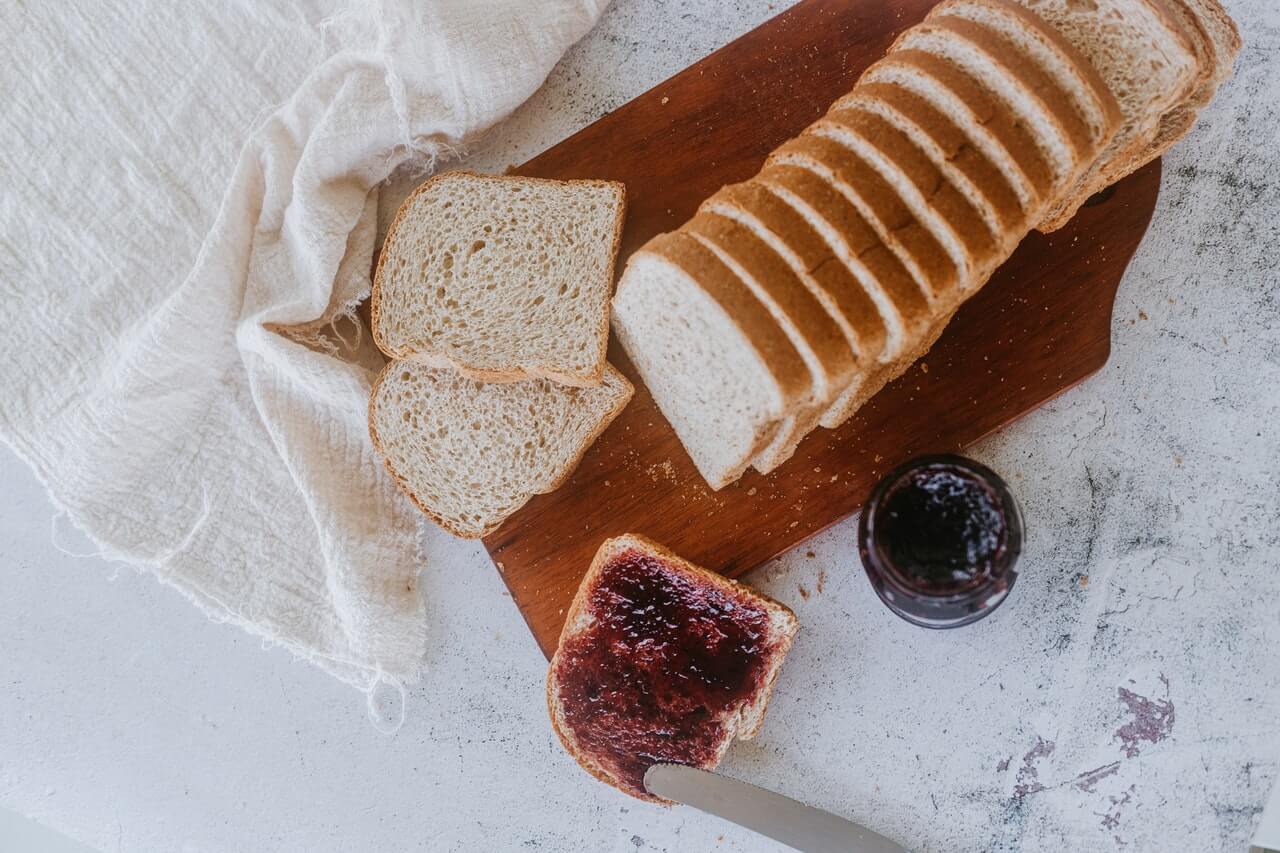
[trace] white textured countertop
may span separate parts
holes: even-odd
[[[747,579],[795,608],[803,626],[759,739],[734,746],[723,770],[842,813],[920,850],[1242,851],[1280,767],[1280,133],[1280,10],[1272,0],[1230,2],[1247,42],[1236,73],[1190,137],[1166,157],[1162,193],[1151,228],[1119,291],[1110,364],[1093,379],[971,451],[1006,476],[1023,504],[1029,537],[1019,582],[1007,604],[989,620],[957,632],[926,632],[903,623],[881,606],[860,572],[848,521]],[[209,623],[177,595],[124,566],[64,555],[50,543],[52,508],[19,460],[0,451],[0,804],[103,851],[540,850],[550,851],[773,850],[775,845],[690,810],[644,805],[593,781],[562,752],[548,724],[543,699],[544,661],[481,547],[423,530],[432,668],[409,694],[407,722],[394,736],[374,731],[359,693],[230,627]],[[763,20],[784,4],[620,0],[531,102],[488,138],[471,164],[489,170],[520,162]]]

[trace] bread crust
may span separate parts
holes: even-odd
[[[753,346],[777,383],[783,398],[782,408],[777,418],[757,438],[748,457],[727,474],[724,482],[708,484],[715,490],[737,479],[760,453],[773,442],[782,423],[803,405],[805,397],[811,393],[812,379],[809,369],[791,341],[771,314],[729,268],[695,238],[681,230],[654,238],[639,251],[657,255],[680,269],[711,299],[719,306]]]
[[[416,494],[405,478],[398,472],[384,449],[376,426],[375,407],[381,383],[391,370],[402,369],[402,361],[392,360],[380,371],[371,387],[367,417],[368,428],[373,447],[382,459],[385,467],[398,487],[413,503],[424,514],[440,527],[456,537],[464,539],[481,539],[498,530],[510,515],[485,526],[482,530],[476,531],[462,529],[438,513]],[[599,422],[583,441],[555,481],[542,491],[530,493],[519,505],[512,510],[512,515],[535,494],[547,494],[560,488],[578,466],[586,452],[628,404],[634,395],[634,387],[622,373],[606,362],[605,373],[619,381],[624,390],[616,404]]]
[[[852,252],[861,259],[881,246],[894,257],[906,275],[889,283],[887,290],[908,333],[929,321],[933,305],[951,300],[958,272],[936,237],[919,222],[878,172],[853,152],[836,142],[819,136],[801,136],[783,145],[771,157],[761,176],[767,180],[778,173],[774,167],[800,166],[806,174],[778,180],[796,188],[796,193],[814,202],[827,220],[846,240]],[[827,170],[837,179],[839,187],[823,174]]]
[[[1124,118],[1119,103],[1091,62],[1079,50],[1035,12],[1010,0],[978,0],[977,4],[999,12],[1019,21],[1028,29],[1037,33],[1071,65],[1084,81],[1102,115],[1105,124],[1118,127]],[[957,5],[975,0],[945,0],[930,13],[939,16]]]
[[[639,550],[656,557],[673,568],[702,583],[739,595],[746,595],[761,602],[765,608],[783,615],[786,626],[778,640],[779,646],[760,690],[763,702],[757,723],[747,732],[736,732],[721,745],[726,748],[735,739],[750,739],[757,734],[763,722],[781,666],[787,655],[799,626],[798,619],[789,607],[741,583],[685,560],[664,546],[641,534],[629,533],[602,541],[571,603],[557,645],[557,649],[550,662],[545,685],[545,695],[552,728],[565,749],[583,769],[599,780],[637,798],[663,805],[673,805],[671,801],[650,794],[638,795],[625,789],[578,746],[571,732],[565,727],[555,698],[556,684],[555,676],[561,648],[574,631],[574,625],[585,610],[597,575],[612,557],[629,550]]]
[[[947,60],[919,50],[899,48],[868,68],[862,79],[875,79],[876,68],[898,66],[908,73],[920,74],[932,80],[969,108],[978,124],[987,130],[1009,157],[1041,204],[1047,204],[1053,196],[1054,179],[1047,161],[1035,141],[1030,129],[1024,126],[1013,112],[994,95],[984,82]]]
[[[915,219],[936,235],[938,230],[948,232],[959,247],[959,256],[948,251],[954,266],[959,270],[954,286],[962,292],[970,290],[993,266],[999,256],[1003,238],[991,229],[976,209],[954,186],[913,140],[881,116],[855,101],[830,112],[805,133],[815,132],[821,128],[840,128],[861,138],[879,151],[891,162],[899,177],[919,194],[928,213],[937,218],[936,224],[917,214]]]
[[[386,235],[374,274],[370,299],[372,332],[375,345],[390,359],[414,361],[428,366],[451,368],[470,379],[492,383],[511,383],[533,379],[547,379],[573,387],[597,387],[603,382],[610,321],[610,308],[616,259],[620,248],[626,209],[626,188],[621,182],[601,180],[575,180],[563,181],[541,178],[483,174],[466,170],[440,172],[427,179],[403,201]],[[381,292],[388,246],[393,242],[400,226],[409,216],[415,200],[441,182],[458,177],[507,183],[591,186],[610,189],[617,193],[618,203],[614,219],[605,307],[595,329],[596,343],[601,356],[596,369],[588,373],[562,371],[551,365],[509,365],[496,368],[482,368],[456,359],[441,351],[408,347],[396,350],[386,343],[381,328]]]
[[[1074,156],[1065,173],[1055,180],[1055,191],[1060,192],[1074,183],[1093,160],[1097,152],[1079,118],[1068,105],[1061,92],[1054,92],[1057,87],[1038,66],[1016,52],[1009,50],[995,34],[964,19],[931,16],[922,24],[901,34],[894,46],[907,43],[914,34],[933,32],[962,40],[982,53],[996,66],[1003,69],[1007,78],[1036,105],[1039,112]],[[1040,93],[1046,88],[1052,96],[1046,97]]]
[[[1006,176],[978,149],[970,144],[966,134],[944,114],[918,95],[894,83],[859,83],[842,104],[863,103],[862,99],[894,114],[900,123],[910,127],[916,135],[927,139],[933,164],[951,176],[953,180],[962,179],[984,198],[991,209],[994,219],[988,219],[988,224],[999,239],[1002,253],[1019,240],[1028,216]]]
[[[1169,99],[1158,115],[1119,150],[1101,152],[1108,160],[1095,166],[1093,173],[1060,202],[1052,206],[1047,216],[1035,227],[1043,233],[1049,233],[1064,226],[1091,196],[1139,168],[1153,158],[1162,119],[1186,101],[1200,84],[1208,70],[1201,67],[1194,41],[1177,19],[1176,15],[1164,0],[1134,0],[1147,8],[1163,27],[1168,35],[1180,44],[1183,51],[1197,60],[1195,71],[1173,92],[1169,93]]]
[[[703,203],[699,210],[721,211],[731,207],[752,220],[788,247],[805,270],[829,311],[846,332],[846,337],[859,362],[875,362],[883,350],[886,334],[883,320],[860,280],[838,260],[833,250],[807,220],[767,187],[765,182],[758,177],[743,183],[727,185]]]

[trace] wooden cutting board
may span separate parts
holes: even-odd
[[[638,386],[634,400],[590,450],[568,483],[552,494],[537,496],[484,542],[544,653],[553,653],[571,599],[601,540],[625,532],[644,533],[694,561],[736,577],[857,511],[882,473],[918,453],[961,449],[1050,399],[1102,368],[1109,354],[1112,303],[1118,283],[1149,222],[1159,188],[1160,167],[1157,161],[1116,185],[1054,235],[1030,235],[984,289],[964,306],[929,355],[837,431],[817,430],[801,445],[794,458],[767,477],[751,472],[719,493],[708,489],[615,341],[609,357]],[[898,32],[922,19],[934,0],[806,0],[515,170],[518,174],[556,178],[603,178],[625,182],[629,205],[618,271],[630,253],[656,234],[679,227],[719,186],[753,176],[769,152],[822,114],[886,48]]]

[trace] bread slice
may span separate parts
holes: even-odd
[[[961,293],[974,289],[1003,258],[1004,236],[993,233],[975,208],[910,137],[864,104],[855,102],[832,111],[804,132],[832,139],[849,148],[878,170],[883,178],[891,184],[917,221],[925,225],[936,236],[958,271],[956,286]]]
[[[920,286],[894,254],[889,251],[853,204],[827,180],[812,171],[795,166],[775,165],[763,170],[757,179],[804,217],[822,237],[829,247],[854,275],[876,305],[886,329],[886,339],[876,367],[869,369],[862,382],[850,388],[836,400],[819,421],[822,426],[832,428],[838,426],[883,385],[882,378],[896,370],[901,359],[910,353],[915,343],[933,327],[939,308],[931,304]]]
[[[734,272],[769,311],[805,361],[812,377],[811,389],[800,409],[793,413],[775,441],[753,463],[758,470],[766,474],[788,459],[831,401],[853,381],[857,366],[856,358],[846,337],[834,318],[788,264],[750,227],[710,210],[699,213],[680,229],[700,241]]]
[[[545,380],[498,384],[476,382],[450,369],[404,361],[388,363],[373,385],[369,409],[370,438],[399,486],[428,515],[449,532],[464,538],[479,538],[491,532],[535,494],[553,491],[570,475],[586,450],[628,403],[634,390],[623,375],[607,364],[601,385],[591,388],[576,388]]]
[[[868,82],[859,84],[850,95],[842,99],[840,109],[856,106],[874,112],[912,139],[929,158],[932,163],[981,215],[989,230],[1000,238],[1001,253],[1005,253],[1020,240],[1034,209],[1026,210],[1010,181],[981,149],[972,144],[963,130],[927,100],[897,83]]]
[[[793,412],[810,392],[812,379],[809,369],[786,334],[747,286],[704,245],[686,233],[674,232],[653,239],[631,257],[614,298],[614,330],[659,408],[672,426],[704,479],[715,490],[736,480],[776,435],[781,420]]]
[[[702,204],[701,209],[734,219],[751,229],[787,262],[839,325],[858,361],[874,361],[880,358],[885,346],[886,330],[875,303],[863,286],[838,259],[831,248],[805,217],[771,190],[763,180],[754,180],[725,186]]]
[[[919,281],[886,245],[858,206],[842,190],[856,191],[846,185],[835,183],[841,174],[826,168],[825,162],[798,157],[791,162],[807,165],[769,165],[756,178],[806,219],[822,237],[834,254],[854,275],[876,305],[886,329],[886,339],[880,358],[882,362],[896,358],[928,320],[931,311],[929,295]],[[880,199],[871,210],[884,220],[897,222],[897,199]],[[909,240],[908,233],[918,227],[910,218],[907,224],[898,225],[894,235]],[[941,248],[934,242],[931,251],[941,255]],[[920,240],[919,251],[926,250],[927,244]]]
[[[982,78],[974,76],[955,64],[923,51],[900,49],[889,54],[866,70],[861,80],[865,82],[895,84],[911,91],[951,118],[966,134],[971,143],[982,151],[1012,184],[1024,209],[1040,210],[1052,200],[1055,180],[1048,160],[1035,139],[1033,132],[1016,113],[1005,105]],[[836,103],[837,108],[845,103],[843,99]]]
[[[724,187],[705,202],[701,209],[722,214],[749,227],[780,256],[815,295],[841,328],[857,360],[857,375],[826,410],[816,414],[814,424],[839,416],[845,400],[856,398],[868,372],[876,369],[885,353],[886,328],[874,301],[862,284],[836,256],[833,250],[806,217],[769,189],[763,181],[753,180]]]
[[[895,190],[873,166],[855,152],[838,142],[819,135],[807,134],[785,143],[773,152],[766,162],[767,166],[798,166],[815,174],[838,192],[845,202],[840,208],[841,220],[837,229],[838,239],[833,246],[844,260],[849,253],[855,256],[882,243],[894,254],[916,283],[915,287],[896,295],[906,300],[914,291],[922,291],[927,303],[948,303],[954,301],[959,275],[955,264],[935,235],[917,219]],[[912,317],[902,314],[906,323],[918,319],[912,309]]]
[[[1216,0],[1168,0],[1168,6],[1192,41],[1198,63],[1211,70],[1188,97],[1162,117],[1155,136],[1148,148],[1134,160],[1135,169],[1161,154],[1185,135],[1197,120],[1200,110],[1211,101],[1217,89],[1230,75],[1241,45],[1239,33],[1232,19]]]
[[[1140,165],[1157,134],[1162,117],[1183,102],[1195,88],[1202,72],[1191,44],[1162,0],[1092,0],[1087,5],[1074,0],[1018,0],[1019,4],[1035,12],[1088,59],[1118,101],[1123,117],[1122,126],[1084,174],[1073,184],[1038,227],[1043,231],[1052,231],[1066,223],[1090,196]]]
[[[551,725],[565,748],[590,775],[639,799],[666,804],[643,787],[644,772],[657,763],[674,763],[714,770],[734,740],[754,738],[761,729],[775,682],[799,626],[789,608],[741,584],[690,563],[644,536],[629,534],[602,543],[576,594],[548,671],[546,694]]]
[[[404,201],[391,227],[375,273],[371,304],[374,340],[389,357],[456,369],[467,377],[490,382],[509,382],[541,377],[576,386],[596,386],[603,378],[608,331],[608,306],[624,211],[624,190],[620,183],[601,181],[558,181],[452,172],[433,176]]]
[[[899,35],[891,50],[914,49],[937,56],[966,71],[971,78],[981,79],[992,94],[1017,115],[1031,130],[1031,141],[1040,149],[1054,176],[1052,196],[1066,190],[1092,160],[1093,151],[1085,134],[1063,120],[1072,111],[1036,89],[1035,69],[1015,54],[1002,50],[989,33],[968,26],[966,21],[931,18]]]
[[[1017,51],[1030,65],[1041,69],[1058,84],[1075,114],[1081,121],[1095,149],[1100,151],[1118,129],[1122,119],[1119,104],[1088,59],[1036,14],[1010,0],[945,0],[931,11],[931,18],[948,17],[964,19],[997,34],[1007,50]]]

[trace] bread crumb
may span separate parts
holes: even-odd
[[[1088,587],[1089,583],[1089,575],[1081,575],[1079,579],[1079,586],[1083,589]]]
[[[816,590],[820,595],[824,590],[826,578],[826,574],[825,570],[821,570],[818,575],[816,585]]]
[[[754,496],[757,492],[757,488],[753,486],[748,490],[747,495],[750,496]]]
[[[811,550],[810,550],[806,552],[806,557],[809,559],[814,559],[816,556],[815,552]]]
[[[653,482],[658,482],[660,478],[664,477],[671,482],[677,482],[674,468],[670,460],[664,460],[663,462],[652,465],[648,467],[647,471]]]
[[[920,368],[923,373],[927,374],[929,371],[928,364],[925,362],[920,362]]]
[[[495,564],[500,573],[505,573],[505,564],[501,561],[495,561]]]
[[[798,587],[799,593],[803,599],[808,600],[810,594],[806,587],[801,583]]]
[[[821,467],[815,466],[813,470],[814,470],[814,473],[821,473]]]
[[[837,475],[833,475],[829,481],[833,483],[837,481],[839,477],[838,473]]]
[[[1148,315],[1144,311],[1140,309],[1138,313],[1139,313],[1139,319],[1144,321],[1149,320]]]
[[[665,96],[664,95],[661,99],[661,103],[662,105],[666,105],[670,101],[669,97]]]

